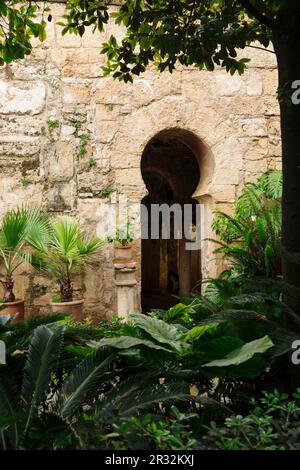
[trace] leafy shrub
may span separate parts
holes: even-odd
[[[220,240],[213,240],[221,246],[214,251],[223,255],[231,264],[231,270],[238,274],[254,276],[261,275],[273,278],[281,274],[281,206],[282,184],[282,173],[277,171],[267,173],[261,176],[257,183],[250,183],[246,184],[241,195],[236,204],[234,213],[232,216],[218,210],[212,226]]]
[[[89,327],[84,325],[69,326],[66,321],[56,317],[56,321],[36,326],[37,320],[32,321],[33,329],[25,322],[12,327],[8,325],[1,325],[1,336],[5,339],[7,346],[7,365],[0,365],[0,449],[29,449],[92,448],[97,430],[101,428],[101,435],[105,434],[105,430],[112,422],[129,418],[143,411],[157,412],[162,404],[170,402],[175,403],[189,397],[189,386],[182,381],[178,382],[176,375],[165,377],[164,383],[160,382],[162,371],[145,371],[142,364],[135,368],[130,368],[113,348],[100,347],[95,350],[85,345],[87,336],[91,334]],[[94,330],[94,340],[100,333]],[[80,344],[81,333],[83,337]]]
[[[143,416],[133,417],[123,421],[121,423],[112,425],[112,432],[103,437],[102,440],[106,449],[110,448],[120,450],[137,450],[141,449],[158,450],[192,450],[196,448],[198,442],[193,438],[190,426],[190,420],[198,415],[192,414],[186,414],[182,413],[173,405],[170,410],[169,417],[164,417],[147,414]]]
[[[295,401],[289,401],[286,394],[263,392],[262,397],[258,401],[251,400],[252,411],[246,416],[237,415],[226,418],[224,426],[218,426],[213,421],[208,429],[208,433],[203,439],[201,447],[206,449],[231,450],[299,450],[300,428],[299,422],[300,414],[300,396],[299,391],[294,394]]]

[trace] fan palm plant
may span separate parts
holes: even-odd
[[[46,243],[50,233],[50,229],[47,218],[43,212],[37,208],[25,206],[7,212],[4,216],[0,230],[0,257],[4,273],[0,274],[0,281],[4,289],[3,301],[7,303],[15,301],[15,295],[13,291],[14,285],[14,274],[24,261],[30,261],[31,256],[30,247],[34,239],[36,245],[40,245]]]
[[[103,242],[97,237],[88,237],[84,232],[79,221],[69,216],[61,216],[50,220],[51,233],[46,243],[31,243],[35,251],[31,260],[33,265],[37,268],[45,272],[49,275],[57,282],[60,287],[60,292],[61,302],[69,302],[73,300],[73,276],[75,271],[89,262],[93,256],[101,247]]]

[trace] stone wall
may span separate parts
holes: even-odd
[[[173,136],[191,147],[198,159],[202,176],[195,197],[205,204],[206,235],[210,235],[209,226],[214,206],[229,210],[245,182],[254,180],[264,171],[280,166],[279,110],[276,99],[277,70],[274,54],[248,48],[244,55],[253,58],[244,76],[230,76],[221,70],[210,72],[179,68],[175,73],[159,75],[152,69],[132,84],[119,83],[110,78],[101,78],[101,66],[106,59],[99,55],[101,42],[109,37],[112,32],[118,36],[123,33],[112,24],[103,35],[87,32],[83,38],[73,35],[61,36],[59,22],[64,11],[63,4],[56,4],[52,6],[53,19],[47,29],[48,38],[43,44],[37,43],[30,58],[0,68],[0,217],[8,209],[24,202],[40,203],[53,213],[67,213],[79,216],[86,226],[101,235],[108,222],[104,216],[106,204],[113,204],[118,194],[124,195],[132,202],[139,203],[146,193],[140,170],[141,156],[149,140],[165,129],[173,129]],[[116,313],[115,289],[111,264],[112,247],[106,245],[97,263],[76,279],[76,289],[86,297],[87,311],[101,318]],[[17,282],[18,293],[25,296],[31,313],[47,312],[47,303],[56,288],[43,276],[23,268]],[[217,268],[211,257],[211,247],[206,245],[202,262],[204,276],[213,275]],[[139,242],[136,242],[136,257],[139,261]]]

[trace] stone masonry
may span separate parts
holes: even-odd
[[[0,68],[0,218],[7,209],[26,202],[44,205],[49,212],[77,215],[88,229],[102,235],[109,222],[105,216],[106,205],[115,203],[118,195],[125,195],[131,203],[139,203],[147,193],[140,169],[141,158],[148,141],[161,132],[168,130],[192,149],[199,162],[201,177],[194,197],[205,204],[205,234],[210,237],[210,223],[215,206],[229,211],[245,182],[255,180],[263,171],[281,167],[281,153],[279,129],[279,110],[276,99],[277,68],[274,54],[250,48],[246,49],[242,55],[252,58],[245,76],[231,76],[222,70],[211,72],[180,68],[173,74],[159,74],[151,70],[131,84],[124,84],[109,78],[101,78],[101,67],[106,59],[99,54],[101,43],[113,33],[118,37],[123,33],[112,23],[103,35],[87,32],[83,38],[73,35],[61,36],[59,22],[64,12],[64,4],[52,4],[53,18],[47,29],[47,40],[43,43],[36,43],[32,55],[25,60]],[[112,245],[106,245],[94,266],[87,268],[75,281],[76,290],[86,298],[86,312],[102,319],[116,313],[116,299],[112,262]],[[28,315],[48,311],[47,304],[56,289],[43,275],[23,267],[17,278],[16,291],[19,297],[25,296]],[[202,265],[204,277],[215,274],[217,267],[212,258],[212,248],[208,243],[203,250]],[[140,282],[140,242],[135,241],[138,287]]]

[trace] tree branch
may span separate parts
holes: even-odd
[[[275,54],[275,52],[269,49],[262,47],[252,45],[248,45],[244,47],[252,48],[264,51],[264,52],[268,52],[274,54]]]
[[[255,17],[257,20],[266,26],[272,29],[276,28],[276,22],[266,16],[255,7],[251,4],[250,0],[239,0],[239,2],[251,16]]]

